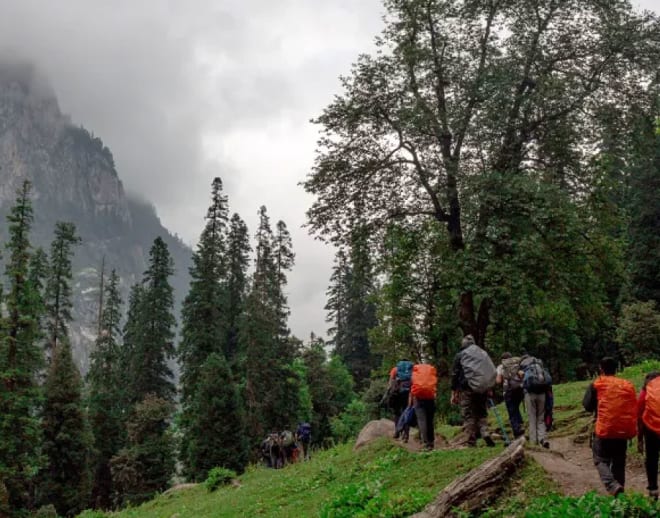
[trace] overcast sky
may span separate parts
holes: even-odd
[[[290,326],[296,335],[306,339],[311,331],[324,335],[327,326],[323,306],[334,253],[330,247],[315,241],[301,227],[312,199],[297,185],[309,171],[315,153],[316,129],[309,123],[339,90],[338,75],[347,73],[358,53],[372,50],[373,37],[381,30],[382,0],[59,0],[0,0],[0,49],[33,62],[48,75],[58,95],[62,110],[102,139],[113,152],[119,175],[128,191],[138,193],[154,204],[165,226],[194,246],[202,227],[212,178],[219,175],[223,179],[232,212],[240,212],[254,235],[258,206],[266,205],[273,223],[283,218],[292,233],[297,263],[289,277]],[[641,0],[640,5],[660,11],[660,0]]]

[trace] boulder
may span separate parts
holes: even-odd
[[[359,434],[354,447],[354,450],[358,450],[365,445],[370,443],[381,437],[393,437],[395,430],[395,426],[394,422],[388,419],[380,419],[378,420],[373,420],[366,424]]]

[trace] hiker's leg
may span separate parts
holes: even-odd
[[[476,445],[477,435],[477,429],[475,417],[472,410],[472,404],[471,393],[467,391],[460,391],[459,400],[463,422],[463,428],[468,440],[468,445]]]
[[[482,438],[488,444],[492,443],[487,419],[488,415],[488,395],[474,394],[475,409],[474,410],[477,417],[477,422],[479,433]]]
[[[525,393],[524,399],[528,418],[529,434],[529,440],[530,444],[535,444],[537,441],[536,425],[537,426],[535,399],[534,401],[533,397],[534,395],[529,393]]]
[[[593,459],[601,480],[609,494],[614,494],[620,486],[619,482],[615,478],[612,471],[612,466],[611,445],[609,440],[596,437],[594,437],[593,444]]]
[[[653,490],[658,491],[658,465],[660,449],[660,437],[654,432],[645,427],[644,432],[645,446],[646,452],[645,465],[648,485],[647,489],[650,491]]]
[[[424,402],[427,408],[426,416],[427,418],[427,441],[426,445],[428,449],[433,449],[435,444],[434,416],[435,414],[435,400],[429,400]]]
[[[520,412],[520,403],[522,402],[524,395],[522,389],[514,389],[506,392],[504,398],[510,423],[514,436],[522,435],[523,432],[522,427],[522,416]]]
[[[420,437],[420,442],[425,446],[427,439],[427,419],[426,410],[420,401],[416,401],[414,409],[417,420]]]
[[[535,395],[536,403],[536,413],[537,425],[536,429],[537,433],[537,439],[539,444],[544,444],[546,437],[545,414],[545,393]]]
[[[613,449],[612,454],[612,471],[614,479],[623,487],[625,487],[625,471],[627,447],[627,439],[615,439],[612,441],[615,441],[612,446]]]

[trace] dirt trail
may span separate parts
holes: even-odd
[[[559,485],[567,496],[580,496],[587,492],[595,490],[602,494],[606,493],[593,463],[591,450],[588,443],[580,444],[574,442],[574,436],[554,438],[550,440],[551,448],[546,451],[528,449],[528,453],[540,464]],[[644,493],[646,489],[646,479],[643,465],[637,456],[633,457],[629,448],[628,461],[626,467],[626,490],[632,490]]]

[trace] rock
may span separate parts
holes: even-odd
[[[386,419],[382,419],[378,420],[373,420],[366,424],[359,434],[354,447],[354,450],[358,450],[365,445],[370,443],[379,438],[384,437],[392,437],[395,431],[395,425],[393,421]]]

